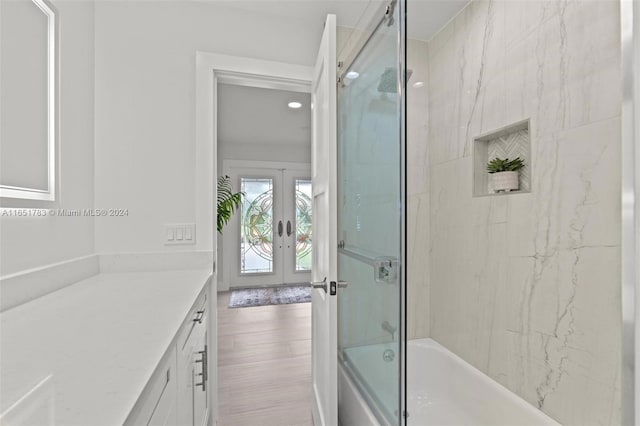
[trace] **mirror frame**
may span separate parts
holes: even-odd
[[[58,79],[57,18],[56,9],[46,0],[31,0],[45,15],[48,21],[47,36],[47,152],[48,182],[46,190],[26,187],[19,187],[0,184],[0,198],[8,198],[47,201],[55,201],[56,195],[56,178],[57,174],[56,151],[58,139]]]

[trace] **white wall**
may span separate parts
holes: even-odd
[[[246,11],[200,2],[108,2],[96,3],[96,206],[129,208],[129,216],[125,218],[101,218],[96,224],[96,249],[100,252],[145,252],[194,249],[194,246],[163,246],[163,224],[171,222],[195,222],[195,52],[199,50],[309,65],[314,62],[323,24],[314,31],[307,24],[271,16],[267,18]],[[211,250],[210,243],[201,237],[195,249]]]
[[[93,44],[94,36],[93,3],[85,2],[53,0],[53,4],[58,11],[60,38],[60,131],[58,164],[59,172],[59,192],[56,203],[39,204],[48,207],[71,209],[93,208],[94,173],[93,161],[94,155],[94,94],[93,87],[94,79]],[[88,255],[94,253],[94,220],[89,217],[35,217],[21,218],[2,216],[0,220],[0,276],[48,264]],[[3,199],[2,206],[21,207],[39,205],[15,200],[9,202]]]

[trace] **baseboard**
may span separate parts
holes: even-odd
[[[190,252],[95,254],[43,266],[0,277],[0,312],[7,310],[53,292],[100,273],[135,272],[144,272],[178,270],[206,269],[213,270],[213,251],[192,251]]]
[[[98,255],[94,254],[72,259],[0,277],[0,312],[7,310],[75,283],[88,278],[99,273],[99,259]]]

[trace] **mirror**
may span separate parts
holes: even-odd
[[[53,7],[45,0],[13,0],[0,2],[0,197],[51,201],[55,200],[57,122],[56,15]]]

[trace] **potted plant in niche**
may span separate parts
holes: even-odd
[[[219,176],[217,183],[217,231],[221,233],[224,226],[230,219],[234,212],[241,205],[244,193],[240,192],[234,193],[231,183],[230,177],[228,175],[224,176]]]
[[[524,161],[519,157],[513,160],[506,158],[502,159],[497,157],[487,163],[487,170],[491,177],[491,181],[494,192],[508,192],[519,189],[519,172],[524,166]]]

